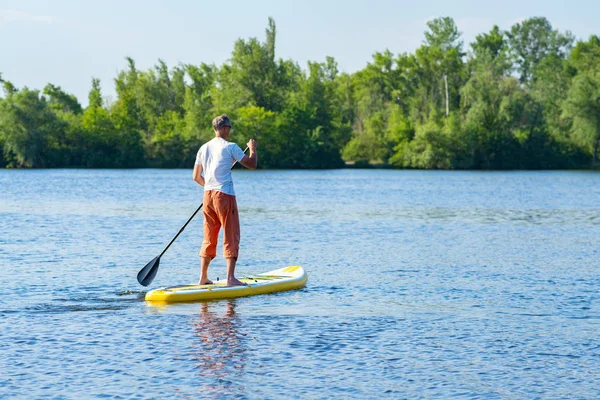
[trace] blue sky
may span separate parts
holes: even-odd
[[[586,39],[592,34],[600,34],[600,2],[590,0],[544,1],[507,0],[496,2],[466,0],[394,1],[390,0],[302,1],[241,0],[229,1],[173,0],[169,1],[107,0],[102,1],[68,0],[0,0],[0,72],[17,86],[42,89],[49,81],[74,94],[86,105],[92,77],[101,78],[104,96],[114,96],[114,80],[118,71],[126,67],[125,56],[133,57],[139,69],[151,68],[161,57],[170,67],[182,63],[213,63],[220,65],[229,59],[235,39],[257,37],[263,41],[269,15],[275,19],[277,26],[277,57],[297,61],[304,69],[307,61],[324,61],[326,56],[332,56],[338,61],[341,72],[353,72],[363,68],[371,59],[372,53],[389,49],[392,53],[411,52],[423,42],[426,21],[438,16],[449,16],[455,19],[466,45],[478,34],[489,31],[495,24],[506,30],[516,22],[532,16],[546,16],[559,31],[570,30],[577,38]]]

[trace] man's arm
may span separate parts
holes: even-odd
[[[249,155],[243,157],[239,162],[245,167],[251,169],[256,169],[258,161],[258,159],[256,149],[256,142],[253,138],[247,143],[249,150]]]
[[[203,176],[202,177],[203,168],[201,164],[195,164],[193,172],[193,178],[199,185],[204,186],[205,184],[205,180]]]

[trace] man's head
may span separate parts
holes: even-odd
[[[224,136],[228,136],[231,125],[229,118],[226,114],[222,114],[222,115],[215,117],[212,122],[213,130],[214,128],[215,133],[219,134],[219,136],[223,135]]]

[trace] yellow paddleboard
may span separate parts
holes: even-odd
[[[218,282],[208,285],[184,285],[159,288],[148,292],[145,296],[145,301],[160,303],[188,302],[192,301],[231,298],[263,294],[298,289],[305,286],[308,278],[307,274],[301,266],[291,266],[239,279],[248,286],[227,286],[225,281]]]

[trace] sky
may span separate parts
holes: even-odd
[[[138,69],[146,70],[153,67],[160,58],[171,67],[181,64],[215,63],[218,67],[229,60],[235,40],[255,37],[264,41],[268,18],[273,17],[276,23],[276,58],[293,59],[304,69],[308,61],[324,61],[328,55],[336,58],[340,71],[351,73],[364,68],[375,52],[389,50],[394,54],[412,52],[422,44],[427,22],[436,17],[452,16],[462,34],[465,47],[480,33],[488,32],[495,25],[506,31],[514,24],[530,17],[541,16],[548,18],[556,30],[572,32],[578,39],[587,40],[591,34],[600,35],[600,2],[588,0],[554,1],[506,0],[494,2],[477,0],[429,0],[425,1],[381,0],[295,0],[212,1],[196,0],[101,0],[0,0],[0,74],[17,86],[41,90],[48,83],[60,86],[66,91],[75,95],[85,107],[93,76],[101,80],[103,94],[110,99],[115,97],[114,79],[127,65],[125,57],[134,58]]]

